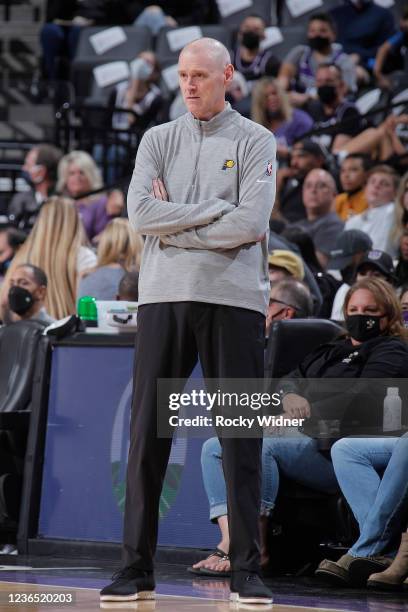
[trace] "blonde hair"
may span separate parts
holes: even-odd
[[[289,121],[292,117],[293,111],[288,95],[277,80],[265,77],[259,80],[253,90],[252,96],[251,119],[257,123],[269,129],[270,122],[267,116],[266,101],[266,90],[271,85],[275,88],[279,97],[281,104],[282,116],[285,121]]]
[[[403,224],[404,213],[405,211],[403,201],[405,192],[408,188],[408,172],[406,172],[400,180],[395,200],[394,214],[394,218],[393,225],[390,232],[390,238],[392,242],[392,245],[398,248],[398,244],[401,237],[403,233],[405,228]]]
[[[1,290],[1,301],[3,308],[7,298],[9,287],[9,279],[20,264],[27,263],[37,266],[44,271],[48,279],[48,285],[45,306],[50,315],[58,319],[76,313],[77,270],[77,262],[78,254],[84,238],[84,231],[74,204],[70,199],[54,196],[44,203],[38,217],[30,234],[13,259],[5,277]]]
[[[66,186],[68,178],[69,167],[73,163],[79,167],[89,181],[90,191],[100,189],[103,185],[103,181],[101,172],[90,154],[84,151],[75,150],[62,157],[58,166],[58,178],[56,188],[57,193],[69,196],[71,194],[67,193]]]
[[[144,243],[142,237],[131,226],[127,219],[117,218],[109,222],[101,234],[98,246],[97,253],[98,262],[97,267],[105,266],[114,263],[118,263],[127,271],[139,270]]]
[[[350,287],[345,297],[343,311],[345,318],[347,314],[348,305],[353,294],[360,289],[368,290],[372,295],[378,307],[388,319],[387,327],[382,333],[382,335],[391,336],[397,336],[407,340],[408,336],[408,331],[404,327],[402,319],[402,312],[401,305],[398,299],[396,292],[388,282],[379,278],[367,278],[357,282]]]

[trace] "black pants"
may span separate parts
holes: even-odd
[[[157,437],[157,378],[189,378],[199,356],[205,378],[259,378],[263,377],[264,318],[261,313],[241,308],[195,302],[145,304],[139,308],[131,424],[124,525],[124,564],[145,570],[152,570],[157,540],[160,495],[171,449],[171,439]],[[230,557],[233,571],[259,571],[259,542],[258,523],[260,504],[262,439],[223,438],[222,442],[223,468],[226,479],[230,536]]]

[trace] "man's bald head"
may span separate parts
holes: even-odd
[[[332,176],[326,170],[320,169],[312,169],[307,175],[303,184],[303,201],[306,211],[309,220],[329,213],[332,207],[334,198],[337,192],[336,184]]]
[[[224,110],[225,106],[225,93],[227,85],[232,81],[234,70],[230,60],[229,52],[223,44],[213,38],[202,38],[189,43],[180,54],[178,66],[180,88],[187,108],[198,120],[207,121]]]
[[[214,39],[208,37],[204,37],[191,42],[183,48],[180,54],[180,60],[184,54],[194,54],[201,55],[204,57],[210,57],[222,70],[229,64],[231,64],[231,58],[228,49],[220,42]]]

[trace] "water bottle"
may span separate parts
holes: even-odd
[[[97,327],[98,324],[97,307],[95,298],[91,296],[84,296],[79,298],[78,302],[77,313],[80,319],[85,323],[86,327]]]
[[[401,424],[402,402],[399,393],[399,387],[387,387],[387,393],[384,399],[383,410],[383,432],[392,431],[397,431],[401,430]]]

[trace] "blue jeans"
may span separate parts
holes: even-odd
[[[275,504],[279,488],[279,474],[281,473],[294,480],[322,492],[333,493],[339,490],[332,465],[317,449],[316,441],[301,433],[297,433],[286,437],[263,438],[262,465],[261,515],[269,515]],[[201,460],[203,480],[210,507],[210,519],[213,520],[227,513],[226,487],[222,467],[222,450],[218,438],[211,438],[205,442],[202,449]]]
[[[74,58],[78,42],[81,27],[73,25],[68,27],[59,25],[52,23],[45,23],[42,28],[40,34],[40,38],[43,54],[43,60],[48,79],[54,80],[58,77],[56,70],[56,59],[60,56],[67,56],[70,61]]]
[[[349,551],[349,555],[364,557],[382,554],[393,556],[396,552],[401,533],[406,527],[408,516],[408,434],[400,438],[347,438],[339,440],[332,448],[332,458],[337,479],[359,525],[361,535]],[[381,479],[380,473],[384,471]]]
[[[138,16],[134,22],[135,25],[143,26],[149,28],[153,35],[157,36],[161,28],[166,26],[166,16],[164,12],[160,9],[156,10],[152,10],[150,6],[142,11],[142,13]]]

